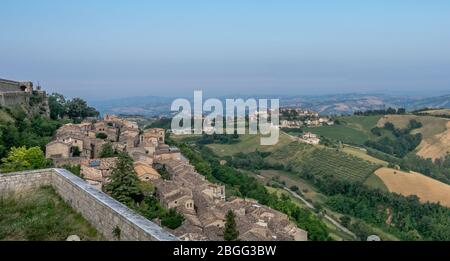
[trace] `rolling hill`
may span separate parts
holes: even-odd
[[[421,202],[426,203],[426,202],[439,203],[444,206],[450,207],[450,185],[443,183],[419,173],[413,172],[409,173],[388,168],[380,168],[375,173],[384,183],[390,192],[397,193],[406,196],[414,195],[418,196]]]
[[[405,128],[411,119],[413,119],[422,123],[423,127],[413,131],[412,133],[422,133],[422,141],[416,150],[416,154],[424,158],[438,159],[446,156],[450,151],[450,120],[448,119],[430,116],[402,115],[388,115],[381,118],[378,123],[379,128],[387,122],[391,122],[398,128]]]

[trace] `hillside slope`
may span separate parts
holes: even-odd
[[[424,203],[429,202],[436,203],[440,202],[442,206],[450,207],[450,185],[443,183],[419,173],[413,172],[409,173],[388,168],[381,168],[374,172],[384,183],[390,192],[397,193],[406,196],[415,195],[419,197],[420,201]]]
[[[444,157],[450,152],[450,120],[448,119],[430,116],[402,115],[386,115],[379,120],[377,126],[382,127],[387,122],[391,122],[398,128],[404,128],[408,125],[409,121],[413,119],[423,124],[423,127],[413,131],[412,133],[421,133],[423,138],[416,151],[416,155],[426,158],[436,159]]]

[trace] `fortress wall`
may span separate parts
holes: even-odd
[[[2,79],[0,79],[0,92],[10,92],[21,91],[20,86],[19,87],[20,83],[19,82]]]
[[[46,185],[51,185],[63,199],[68,204],[76,211],[78,212],[109,240],[118,240],[113,231],[116,227],[120,229],[120,240],[133,241],[143,240],[148,241],[174,241],[178,240],[177,238],[166,231],[156,224],[137,214],[119,202],[102,192],[97,190],[80,178],[63,169],[46,169],[42,170],[30,171],[17,173],[5,174],[0,174],[0,196],[11,193],[24,192]]]
[[[28,101],[27,97],[28,98],[27,94],[23,92],[6,92],[4,93],[0,93],[0,105],[3,106],[14,106],[18,104],[23,104],[27,102]]]

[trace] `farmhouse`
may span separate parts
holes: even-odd
[[[306,132],[300,137],[300,141],[308,144],[317,145],[320,143],[320,139],[317,135],[310,132]]]

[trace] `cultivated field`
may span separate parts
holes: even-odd
[[[442,206],[450,207],[450,185],[443,183],[421,174],[413,172],[409,173],[388,168],[380,168],[375,173],[384,183],[390,192],[397,193],[406,196],[415,195],[419,197],[421,202],[431,202],[435,203],[440,202]]]
[[[416,154],[424,158],[428,158],[437,159],[446,156],[450,151],[450,120],[447,119],[430,116],[402,115],[388,115],[381,118],[378,123],[378,127],[382,127],[387,122],[391,122],[398,128],[406,128],[410,120],[414,119],[422,123],[423,127],[412,132],[413,133],[422,133],[423,139],[416,151]]]
[[[309,145],[294,142],[275,151],[269,156],[269,160],[274,163],[290,164],[295,171],[307,171],[311,174],[316,175],[332,175],[339,179],[360,182],[364,182],[380,165],[374,164],[371,162],[349,154],[333,149],[316,147]]]

